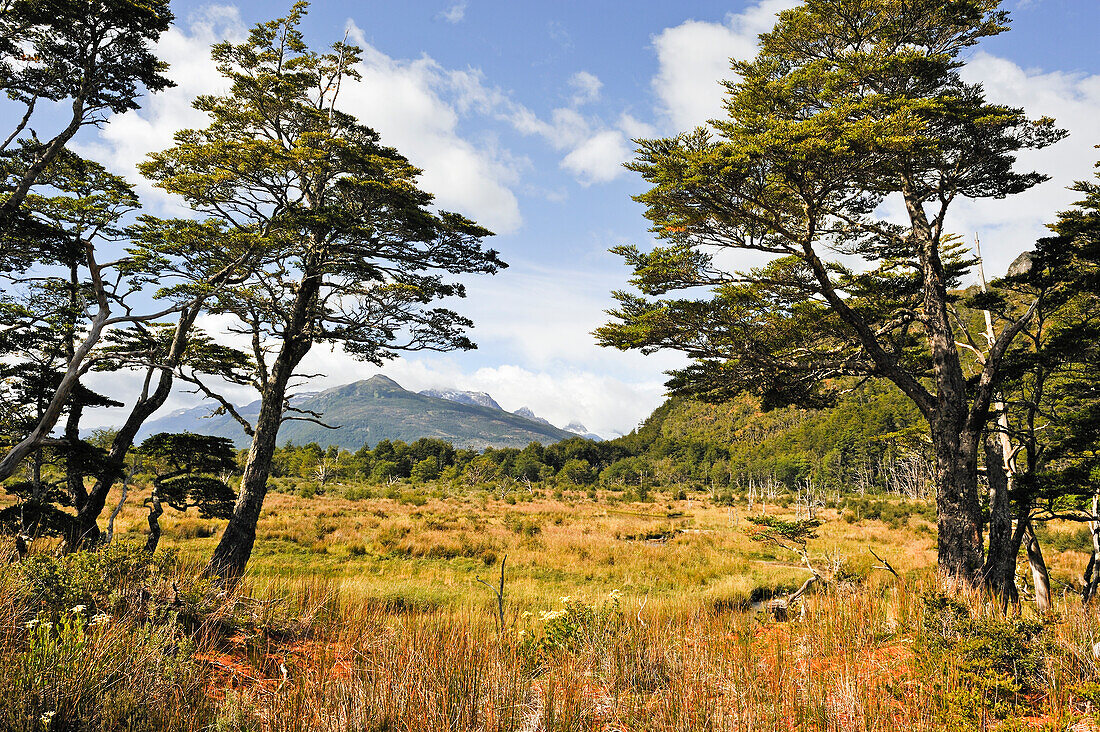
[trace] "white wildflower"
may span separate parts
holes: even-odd
[[[111,623],[112,617],[108,614],[104,613],[100,613],[93,616],[90,621],[91,625],[95,626],[100,625],[107,625]]]
[[[25,622],[24,627],[29,630],[33,630],[40,622],[37,618]]]
[[[82,614],[86,611],[86,606],[82,604],[78,604],[71,609],[72,614]]]

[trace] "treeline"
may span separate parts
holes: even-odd
[[[766,411],[748,394],[721,405],[681,398],[670,399],[632,432],[615,440],[596,442],[575,437],[545,447],[535,442],[524,448],[459,449],[444,440],[423,438],[410,443],[386,440],[353,452],[312,444],[286,445],[275,452],[272,465],[273,478],[297,477],[323,484],[335,481],[386,483],[402,480],[420,483],[438,480],[471,484],[511,481],[522,483],[548,482],[642,489],[657,484],[718,491],[729,490],[770,492],[815,489],[865,493],[889,491],[920,498],[926,493],[932,468],[921,436],[927,431],[917,410],[892,385],[877,383],[857,388],[835,407],[820,409],[789,408]]]

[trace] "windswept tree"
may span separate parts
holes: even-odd
[[[0,5],[0,85],[13,108],[9,116],[16,121],[0,140],[0,228],[22,226],[39,230],[42,222],[17,215],[27,196],[68,143],[83,127],[101,125],[109,115],[136,109],[142,88],[156,92],[174,84],[162,74],[168,66],[156,58],[152,48],[173,19],[167,0],[1,0]],[[43,130],[48,118],[58,119],[55,110],[58,103],[66,105],[68,114],[60,118],[64,126],[43,140],[31,128]],[[20,250],[0,249],[0,269],[19,259]]]
[[[40,178],[45,189],[27,194],[21,215],[36,222],[36,228],[0,226],[0,249],[25,254],[25,266],[0,273],[5,285],[0,297],[7,357],[17,360],[51,359],[58,374],[48,398],[34,422],[26,423],[0,457],[0,481],[14,474],[25,459],[47,441],[67,407],[79,404],[71,398],[82,377],[103,360],[102,338],[114,329],[157,323],[161,319],[178,313],[178,329],[188,332],[204,301],[217,289],[231,283],[241,263],[251,257],[251,239],[232,234],[211,222],[163,222],[144,216],[137,224],[128,221],[140,204],[130,184],[97,164],[65,150],[55,157]],[[72,433],[80,419],[79,409],[69,409],[67,431]],[[136,304],[152,295],[157,303],[147,309]],[[198,230],[205,247],[194,247],[194,230]]]
[[[237,469],[236,456],[231,440],[221,437],[190,434],[157,433],[144,440],[140,447],[140,454],[150,461],[154,476],[152,491],[147,499],[149,534],[146,544],[146,552],[155,553],[161,534],[160,519],[166,505],[180,512],[194,506],[202,518],[229,518],[237,496],[223,478]]]
[[[360,50],[341,41],[324,54],[308,49],[298,28],[307,8],[300,2],[283,18],[256,26],[243,44],[215,44],[211,56],[232,87],[226,96],[200,96],[194,106],[211,117],[206,129],[179,131],[174,148],[152,155],[141,171],[157,185],[186,199],[193,208],[224,224],[227,230],[253,236],[259,251],[246,281],[212,299],[211,311],[233,317],[252,344],[253,382],[262,403],[254,424],[244,420],[227,400],[221,400],[252,438],[236,506],[208,567],[209,573],[230,580],[242,574],[252,550],[280,424],[286,419],[318,419],[289,408],[289,389],[297,369],[315,343],[330,343],[359,358],[378,363],[402,351],[466,349],[475,347],[464,332],[472,323],[447,308],[431,306],[434,300],[465,295],[462,285],[446,275],[494,272],[504,266],[495,251],[482,249],[481,240],[491,233],[458,214],[433,211],[432,196],[415,186],[419,171],[394,149],[381,145],[378,134],[338,108],[341,86],[355,79]],[[202,385],[212,397],[217,389]]]
[[[745,390],[759,395],[765,405],[830,403],[843,377],[890,379],[916,404],[927,421],[936,460],[939,565],[946,574],[976,583],[982,564],[982,513],[978,487],[978,460],[1005,352],[1034,312],[1029,308],[1000,330],[982,365],[971,373],[956,344],[955,289],[969,266],[965,254],[952,246],[946,218],[956,199],[1002,198],[1043,182],[1045,176],[1013,170],[1017,151],[1048,146],[1063,135],[1048,118],[1031,122],[1022,111],[987,101],[981,85],[964,83],[959,74],[964,50],[1007,29],[1007,17],[996,0],[811,0],[780,15],[774,30],[761,36],[758,57],[732,65],[740,80],[726,83],[728,118],[712,121],[713,127],[667,139],[643,140],[632,168],[652,186],[638,197],[663,244],[646,253],[630,245],[616,248],[634,270],[632,281],[642,295],[620,292],[612,323],[596,331],[602,345],[648,352],[666,347],[686,352],[694,361],[669,381],[672,390],[721,399]],[[732,271],[734,253],[760,252],[771,260],[757,269]],[[688,291],[680,298],[661,297],[675,291]],[[899,206],[898,219],[885,215]]]

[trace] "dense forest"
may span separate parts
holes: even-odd
[[[669,399],[631,433],[600,443],[576,437],[545,446],[535,442],[524,448],[462,450],[435,438],[409,442],[384,440],[351,453],[332,446],[286,444],[275,451],[272,466],[273,478],[299,478],[321,484],[364,481],[384,484],[403,479],[418,483],[437,480],[475,485],[488,483],[527,484],[542,482],[579,486],[597,485],[643,492],[651,485],[668,485],[720,494],[730,487],[743,494],[753,488],[771,494],[811,489],[845,493],[893,492],[912,497],[926,497],[931,468],[922,437],[926,429],[914,407],[895,389],[885,384],[866,384],[852,391],[836,407],[816,409],[783,408],[764,412],[755,398],[746,394],[730,402],[716,404],[680,397]]]

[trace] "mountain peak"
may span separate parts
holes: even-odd
[[[538,416],[528,407],[524,406],[519,409],[514,411],[513,414],[543,424],[548,425],[552,424],[547,420]]]
[[[486,392],[465,391],[452,389],[428,389],[418,392],[420,395],[459,403],[485,407],[503,411],[499,404]]]
[[[403,388],[400,384],[388,377],[381,374],[380,373],[358,383],[366,385]]]

